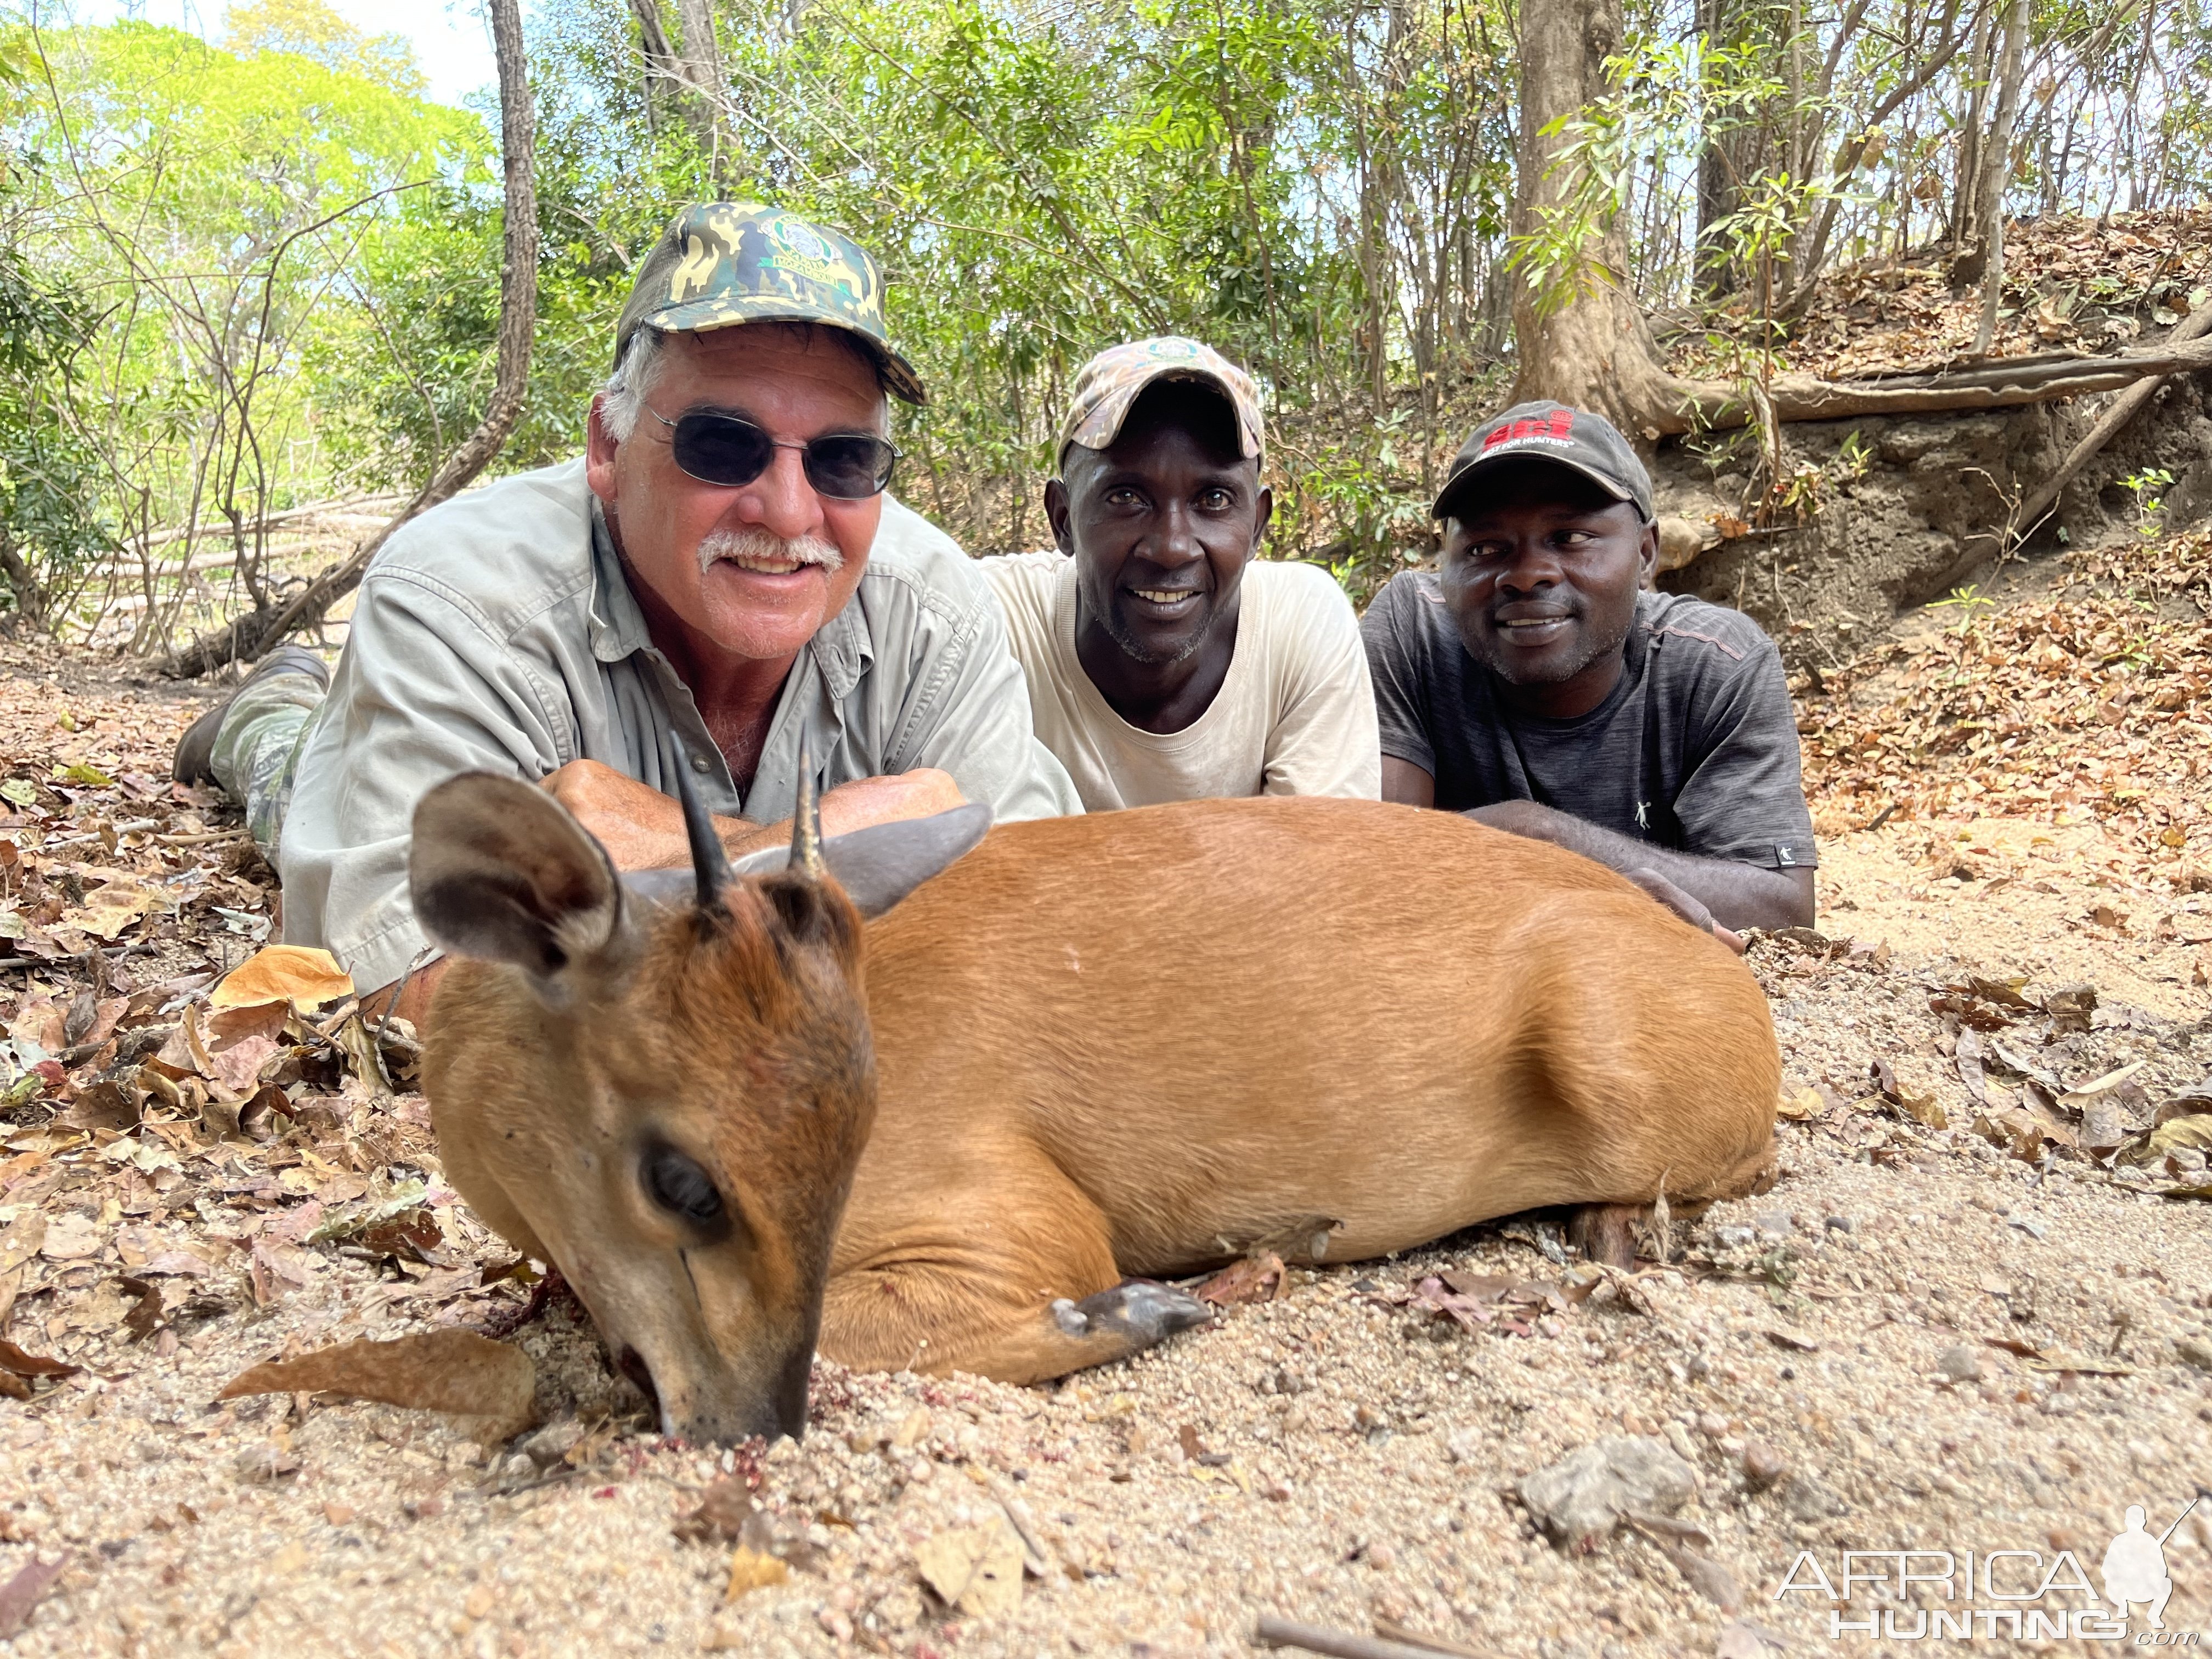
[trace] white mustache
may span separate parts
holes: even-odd
[[[831,574],[842,569],[845,556],[833,542],[811,535],[787,540],[757,526],[742,530],[718,528],[708,533],[698,546],[697,555],[702,574],[716,562],[727,559],[790,562],[819,566]]]

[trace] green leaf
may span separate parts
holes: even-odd
[[[79,762],[65,767],[58,765],[52,769],[52,781],[57,782],[74,782],[94,787],[113,787],[116,781],[88,763]]]
[[[35,786],[27,779],[10,778],[0,784],[0,798],[19,807],[28,808],[35,805],[37,797]]]

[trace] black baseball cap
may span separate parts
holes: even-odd
[[[1457,453],[1432,507],[1432,517],[1455,517],[1480,475],[1506,460],[1533,459],[1552,461],[1584,475],[1620,501],[1633,502],[1646,523],[1655,517],[1652,484],[1647,471],[1621,433],[1601,415],[1554,402],[1533,402],[1516,405],[1477,428]]]

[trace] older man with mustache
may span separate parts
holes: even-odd
[[[684,211],[642,263],[617,330],[615,373],[592,403],[584,459],[507,478],[434,509],[393,537],[368,572],[335,679],[305,650],[280,652],[185,737],[176,775],[218,781],[236,797],[283,881],[285,939],[330,948],[362,988],[380,988],[418,1022],[435,978],[408,901],[407,857],[411,811],[428,787],[465,769],[541,779],[627,870],[688,863],[685,829],[665,771],[675,738],[733,854],[786,836],[803,753],[812,757],[828,834],[932,813],[972,798],[1009,820],[1080,810],[1066,773],[1033,735],[1026,692],[987,585],[954,543],[887,493],[899,452],[889,434],[889,396],[920,404],[922,383],[886,339],[876,264],[846,237],[765,206],[716,203]]]

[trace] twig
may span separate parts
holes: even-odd
[[[21,969],[37,969],[42,967],[58,969],[65,964],[78,963],[88,968],[94,955],[102,955],[108,963],[116,963],[131,956],[153,954],[156,947],[150,942],[138,941],[110,951],[88,951],[62,957],[50,958],[29,956],[0,957],[0,971]]]
[[[1463,1659],[1487,1659],[1478,1650],[1457,1642],[1415,1631],[1395,1620],[1378,1617],[1375,1621],[1376,1634],[1381,1638]]]
[[[1438,1651],[1464,1653],[1468,1650],[1419,1646],[1298,1623],[1265,1613],[1258,1620],[1255,1639],[1267,1647],[1294,1647],[1335,1659],[1434,1659]]]
[[[386,1030],[411,980],[422,965],[437,953],[437,946],[424,946],[410,961],[393,989],[377,1027],[374,1041],[380,1054]]]

